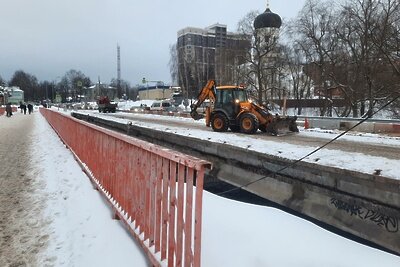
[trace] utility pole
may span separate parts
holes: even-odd
[[[102,96],[101,88],[100,77],[99,75],[98,78],[98,91],[99,97]]]
[[[120,98],[122,94],[121,87],[121,74],[120,57],[120,47],[118,43],[117,45],[117,90],[118,98]]]

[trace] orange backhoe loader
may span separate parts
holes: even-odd
[[[254,134],[258,129],[264,132],[270,133],[272,135],[279,135],[290,132],[298,132],[296,121],[298,117],[282,117],[278,115],[273,115],[265,108],[249,100],[245,88],[241,86],[216,86],[214,80],[209,80],[204,88],[200,92],[196,100],[191,106],[191,115],[193,119],[198,120],[205,117],[206,122],[206,126],[210,127],[217,132],[225,132],[229,129],[233,132],[240,132],[250,134]],[[197,110],[206,99],[210,100],[210,104],[205,110],[205,114],[200,114]]]

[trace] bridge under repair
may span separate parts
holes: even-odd
[[[258,180],[260,181],[244,187],[243,189],[260,197],[266,199],[311,219],[321,222],[365,240],[395,254],[400,255],[400,232],[399,228],[400,212],[400,181],[376,175],[367,174],[304,162],[294,164],[289,160],[224,144],[212,143],[208,141],[155,130],[78,113],[71,113],[74,117],[125,133],[145,140],[205,159],[213,163],[213,170],[207,175],[205,183],[212,186],[220,181],[236,187],[240,187]],[[274,173],[282,169],[278,174]]]

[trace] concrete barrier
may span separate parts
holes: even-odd
[[[339,129],[340,125],[340,121],[333,120],[315,119],[308,119],[309,125],[310,128],[314,128],[329,129]]]
[[[400,124],[393,124],[393,132],[396,133],[400,133]]]
[[[322,118],[321,119],[315,118],[307,118],[309,124],[309,128],[313,128],[330,129],[332,130],[337,129],[345,131],[350,129],[360,122],[356,120],[346,120]],[[364,132],[367,133],[400,133],[400,123],[380,122],[372,122],[366,121],[359,125],[350,131]],[[304,121],[297,121],[298,126],[304,126]]]
[[[393,124],[391,123],[375,123],[374,128],[374,133],[389,133],[393,132]]]
[[[375,131],[375,123],[365,122],[352,129],[352,131],[354,131],[370,133],[374,133]],[[340,124],[340,130],[348,130],[355,126],[358,122],[359,121],[341,121]]]
[[[364,132],[369,133],[375,133],[375,125],[377,125],[373,122],[364,122],[353,129],[352,131]]]

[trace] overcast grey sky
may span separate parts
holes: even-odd
[[[236,31],[238,21],[253,9],[262,12],[266,9],[266,0],[147,0],[69,0],[65,1],[53,0],[0,0],[0,76],[7,80],[11,78],[14,72],[21,69],[37,77],[39,81],[46,80],[53,81],[62,76],[70,69],[79,70],[96,82],[98,78],[107,83],[117,75],[117,42],[121,48],[121,77],[133,85],[141,82],[142,76],[149,80],[159,80],[169,83],[171,79],[168,66],[170,45],[176,42],[177,31],[188,26],[203,28],[216,23],[226,24],[231,32]],[[304,4],[305,0],[270,0],[270,9],[286,20],[295,17]]]

